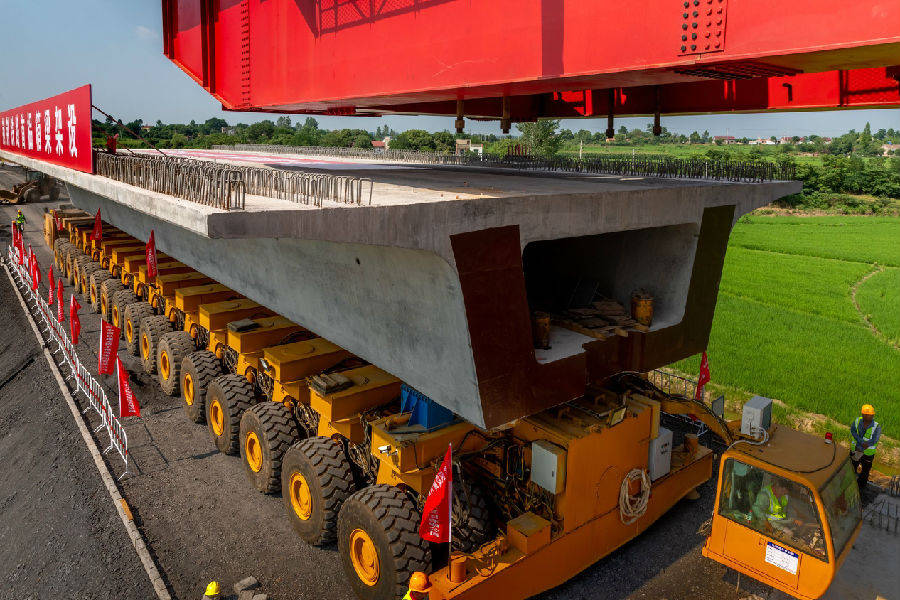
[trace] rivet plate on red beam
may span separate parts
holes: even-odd
[[[678,55],[690,55],[703,54],[723,51],[725,46],[725,31],[727,8],[727,0],[678,0],[679,13],[678,18]]]

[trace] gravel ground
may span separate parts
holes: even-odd
[[[0,482],[0,598],[143,599],[155,597],[152,588],[62,396],[6,275],[0,276],[0,320],[3,324],[0,349]],[[0,225],[0,246],[5,249],[9,234],[9,224]]]
[[[199,598],[207,582],[217,578],[229,591],[234,582],[253,574],[271,599],[353,598],[334,548],[315,549],[298,540],[285,517],[281,497],[265,497],[249,487],[239,459],[217,453],[204,427],[188,422],[177,399],[163,395],[154,378],[143,373],[136,358],[120,353],[142,408],[142,417],[129,419],[126,425],[133,464],[121,488],[172,592],[179,598]],[[10,370],[23,369],[23,373],[0,390],[0,456],[13,456],[0,467],[7,497],[0,505],[0,577],[14,583],[15,597],[44,590],[37,597],[104,598],[106,593],[75,592],[59,595],[41,587],[37,578],[73,576],[87,589],[107,589],[103,570],[118,556],[126,565],[137,561],[120,524],[68,413],[51,380],[42,381],[38,360],[22,368],[36,348],[30,329],[24,339],[4,336],[0,342],[0,383]],[[712,483],[701,487],[701,500],[681,502],[646,533],[560,587],[538,596],[544,600],[578,598],[606,599],[635,598],[740,600],[758,595],[767,598],[769,589],[743,577],[739,584],[735,573],[699,555],[703,538],[697,531],[709,516],[715,496]],[[26,205],[27,237],[45,270],[53,260],[40,235],[40,217],[46,205]],[[99,333],[99,316],[83,310],[80,355],[87,364],[95,364]],[[41,421],[31,422],[32,431],[11,416],[26,412],[20,398],[42,398]],[[61,451],[34,456],[22,452],[20,439],[46,441]],[[23,323],[19,305],[2,296],[0,307],[4,322]],[[120,576],[129,581],[129,594],[148,584],[144,575],[131,568]],[[106,458],[116,476],[123,472],[122,461],[112,454]],[[14,207],[0,207],[6,236]],[[47,411],[59,415],[58,432],[45,423]],[[61,463],[66,470],[64,478],[34,476],[49,471],[59,473]],[[148,592],[134,596],[110,592],[110,597],[150,597]],[[91,480],[91,486],[74,485],[79,476]],[[98,528],[109,525],[109,535],[99,535]],[[93,572],[79,572],[81,566],[97,566]],[[21,462],[36,463],[29,470],[20,469]],[[104,378],[110,393],[115,379]],[[19,520],[23,510],[33,518]],[[65,506],[63,513],[49,507]]]

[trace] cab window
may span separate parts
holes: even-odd
[[[783,544],[825,561],[827,557],[826,547],[821,525],[812,492],[806,487],[751,465],[729,458],[723,467],[722,486],[720,493],[719,514],[746,527],[750,528]]]
[[[855,474],[848,459],[844,464],[831,478],[821,490],[821,496],[825,509],[825,513],[831,532],[835,555],[840,555],[856,527],[861,520],[861,508],[859,492]]]

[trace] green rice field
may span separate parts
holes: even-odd
[[[832,216],[820,217],[744,216],[736,226],[730,239],[708,351],[713,382],[741,393],[762,395],[780,400],[791,412],[820,414],[848,425],[864,402],[874,404],[886,437],[900,438],[900,218]],[[693,357],[675,365],[681,372],[698,373],[700,357]]]

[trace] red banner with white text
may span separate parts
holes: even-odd
[[[52,97],[12,109],[0,112],[0,149],[88,173],[93,173],[91,115],[91,86],[88,84]]]

